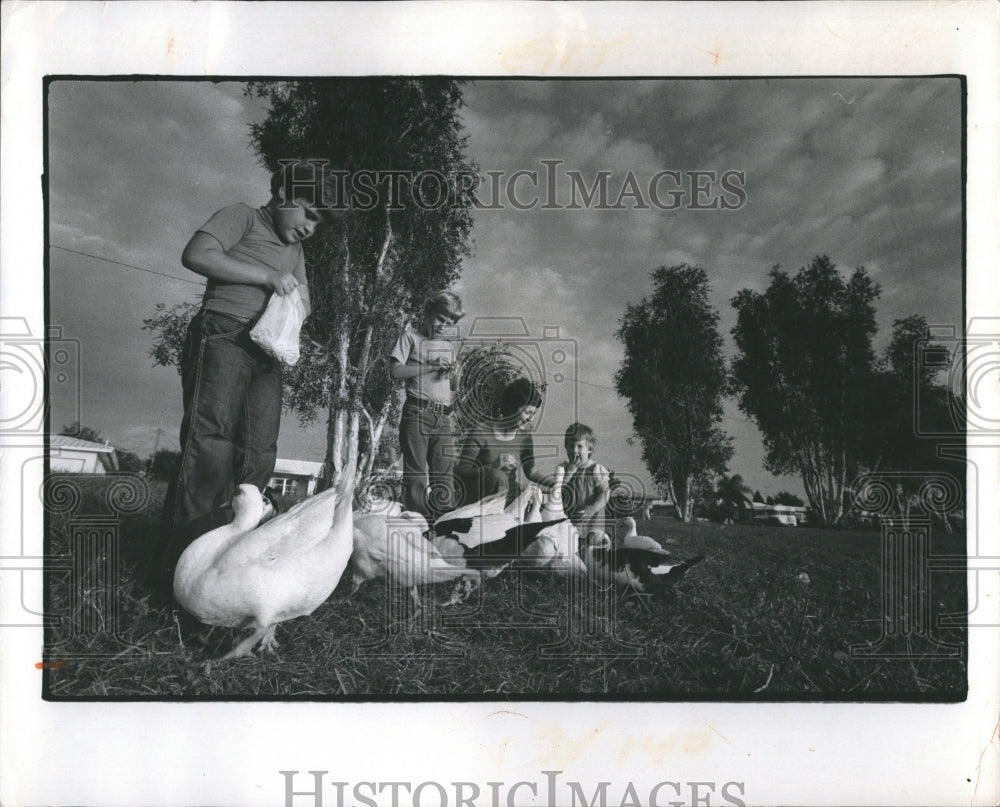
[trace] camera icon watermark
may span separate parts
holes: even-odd
[[[463,371],[458,404],[460,425],[471,430],[487,427],[508,414],[502,411],[503,390],[513,380],[525,377],[540,391],[540,402],[531,420],[521,427],[540,438],[558,437],[561,442],[565,427],[579,419],[579,385],[578,346],[576,341],[562,336],[560,326],[556,324],[544,325],[538,335],[532,336],[524,317],[516,316],[478,317],[470,325],[466,336],[462,339],[459,358]],[[566,423],[557,425],[548,413],[558,411]]]
[[[932,397],[939,394],[938,390],[922,388],[917,382],[914,391],[914,433],[921,437],[988,436],[1000,435],[1000,412],[991,398],[1000,387],[1000,318],[971,318],[963,336],[956,326],[931,326],[927,337],[917,341],[915,348],[915,380],[927,372],[940,376],[946,387],[947,401]]]
[[[4,391],[4,403],[0,413],[0,440],[6,445],[41,445],[51,398],[58,395],[63,408],[69,411],[71,420],[79,421],[80,405],[80,345],[79,340],[64,338],[60,326],[49,327],[44,337],[34,335],[27,320],[22,317],[2,317],[0,322],[0,386]]]

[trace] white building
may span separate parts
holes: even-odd
[[[323,463],[277,458],[275,468],[268,485],[279,495],[291,497],[300,500],[314,494],[323,471]]]
[[[49,439],[49,466],[51,472],[61,472],[95,474],[104,474],[119,470],[116,448],[104,443],[97,443],[63,435],[51,435]]]

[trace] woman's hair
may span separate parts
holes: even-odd
[[[530,379],[521,376],[508,384],[503,391],[500,404],[501,416],[505,418],[511,418],[528,406],[540,407],[542,403],[541,393]]]
[[[582,439],[586,441],[592,451],[596,443],[596,436],[594,432],[590,427],[583,423],[575,422],[568,427],[565,433],[564,444],[567,451],[572,448],[576,441]]]
[[[444,316],[455,322],[459,321],[464,315],[463,305],[460,297],[452,291],[442,290],[434,293],[426,298],[424,302],[424,316],[440,315]]]

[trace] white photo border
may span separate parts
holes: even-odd
[[[480,782],[546,782],[545,770],[582,783],[587,794],[601,781],[632,782],[641,795],[660,782],[741,782],[746,804],[993,804],[1000,793],[997,717],[1000,712],[997,628],[970,629],[969,698],[959,704],[827,703],[280,703],[52,703],[41,701],[41,630],[8,628],[0,633],[2,803],[16,805],[271,805],[287,803],[284,770],[297,771],[296,790],[309,790],[312,770],[327,771],[324,781]],[[42,80],[46,75],[277,76],[400,74],[503,76],[694,76],[963,75],[968,79],[966,319],[996,317],[1000,61],[997,6],[993,3],[466,3],[4,2],[3,19],[2,246],[0,250],[0,304],[3,316],[23,318],[34,334],[43,332]],[[18,488],[41,480],[22,478],[21,467],[32,448],[5,445],[0,463],[3,557],[41,533],[41,512],[20,512]],[[996,445],[979,444],[979,551],[997,555]],[[979,604],[1000,625],[996,574],[969,575],[978,584]],[[16,607],[17,587],[2,587],[0,608]],[[546,802],[523,788],[520,804]],[[295,796],[294,805],[315,804],[308,796]],[[338,804],[331,787],[324,803]],[[662,804],[677,795],[663,790]]]

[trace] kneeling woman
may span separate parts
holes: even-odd
[[[500,420],[487,424],[467,435],[455,467],[456,497],[462,505],[472,504],[492,494],[507,490],[507,502],[511,501],[519,492],[516,480],[519,467],[527,479],[547,489],[553,485],[553,477],[541,472],[536,466],[530,425],[542,401],[541,392],[528,378],[519,378],[507,385],[502,394],[500,405]]]

